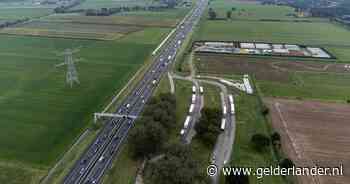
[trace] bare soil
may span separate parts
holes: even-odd
[[[269,98],[263,100],[269,107],[272,120],[272,124],[275,130],[280,133],[282,141],[282,149],[294,162],[298,166],[312,166],[316,165],[326,167],[339,166],[343,163],[344,172],[344,176],[302,176],[298,177],[298,183],[303,184],[350,184],[350,174],[349,170],[350,166],[350,105],[346,104],[328,103],[313,101],[303,101]]]

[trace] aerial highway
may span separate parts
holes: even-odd
[[[162,76],[168,69],[168,67],[175,59],[176,54],[183,43],[188,34],[191,33],[194,27],[198,22],[208,3],[208,0],[199,0],[194,7],[183,20],[178,24],[169,40],[163,45],[159,52],[155,57],[154,61],[142,78],[120,105],[117,108],[116,113],[122,115],[122,117],[112,118],[106,122],[104,126],[95,139],[89,146],[78,160],[64,179],[63,184],[72,184],[89,183],[93,184],[100,183],[103,176],[110,166],[113,160],[118,153],[130,129],[134,126],[135,119],[131,117],[137,117],[142,111],[146,103],[151,96],[159,81]]]

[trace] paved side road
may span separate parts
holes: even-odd
[[[226,86],[218,82],[209,80],[198,80],[199,82],[206,83],[217,86],[221,89],[221,94],[220,92],[221,97],[222,105],[226,107],[227,111],[226,115],[222,115],[224,116],[222,117],[226,119],[226,126],[224,131],[218,136],[217,141],[214,147],[213,151],[212,164],[216,165],[219,171],[220,171],[222,167],[226,164],[230,162],[231,158],[234,141],[235,135],[235,130],[236,126],[235,118],[234,114],[231,114],[231,108],[228,95],[228,91]],[[216,175],[212,177],[211,176],[212,182],[214,184],[218,184],[219,182],[219,177],[220,176]]]

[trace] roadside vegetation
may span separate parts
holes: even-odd
[[[207,147],[212,147],[216,144],[217,137],[220,132],[220,128],[221,118],[222,113],[220,109],[216,108],[210,108],[204,107],[201,112],[201,116],[196,125],[195,129],[198,137],[202,142],[203,144],[209,146]]]
[[[236,167],[250,167],[254,168],[261,167],[277,166],[279,162],[272,147],[270,143],[270,137],[271,131],[269,123],[265,118],[262,112],[262,107],[259,101],[258,96],[252,95],[241,94],[235,98],[236,110],[236,133],[235,142],[232,155],[232,164]],[[256,176],[249,176],[249,183],[273,184],[277,184],[286,183],[282,177],[278,176],[266,176],[261,179],[257,179]]]
[[[160,153],[163,149],[165,144],[169,138],[169,134],[171,130],[174,126],[176,122],[176,100],[174,95],[168,94],[160,94],[160,95],[151,99],[147,104],[141,118],[136,121],[134,130],[130,133],[129,144],[131,145],[133,156],[138,159],[148,158],[148,159]]]

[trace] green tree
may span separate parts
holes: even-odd
[[[210,21],[211,20],[215,20],[217,16],[216,12],[211,8],[210,7],[208,12],[209,16]]]
[[[268,146],[269,146],[270,143],[270,139],[266,136],[262,134],[254,134],[251,139],[251,141],[253,144],[254,148],[258,151],[262,151]]]
[[[227,19],[231,19],[232,17],[232,11],[227,11],[226,15]]]
[[[281,137],[279,133],[278,132],[274,132],[271,136],[271,141],[273,145],[275,145],[281,141]]]
[[[283,159],[281,162],[280,160],[279,166],[283,168],[292,168],[294,165],[293,161],[288,158]]]
[[[147,118],[143,118],[137,122],[138,126],[136,126],[134,130],[131,132],[130,137],[130,144],[133,152],[133,156],[136,158],[140,158],[149,157],[154,154],[159,152],[163,147],[165,142],[167,139],[167,135],[163,127],[161,126],[159,122],[154,121],[150,120]]]
[[[146,180],[153,184],[191,184],[195,181],[199,181],[203,179],[200,173],[200,168],[198,163],[193,159],[192,152],[189,146],[177,144],[173,144],[168,147],[167,152],[163,158],[157,162],[148,164],[145,175]]]
[[[261,111],[261,113],[265,116],[267,116],[269,113],[269,108],[264,105],[263,104]]]
[[[217,135],[218,135],[220,131],[221,113],[219,109],[215,108],[203,108],[201,112],[201,116],[199,120],[196,124],[195,129],[197,133],[197,134],[204,144],[211,146],[215,143]]]

